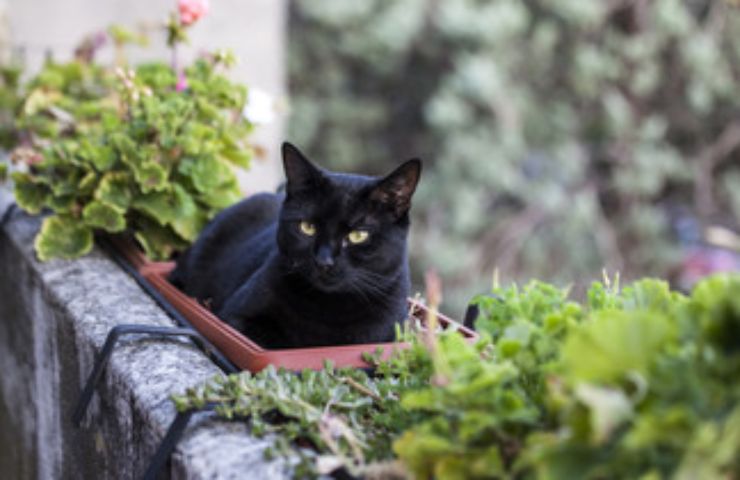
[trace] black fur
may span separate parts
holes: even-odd
[[[287,182],[284,194],[260,194],[252,196],[220,213],[204,230],[194,245],[179,258],[170,280],[188,294],[209,305],[219,317],[266,348],[282,348],[393,341],[395,325],[403,320],[407,311],[406,300],[410,288],[406,242],[409,223],[408,212],[421,169],[420,160],[410,160],[384,178],[328,172],[313,165],[292,145],[285,143],[282,150]],[[370,232],[365,242],[353,246],[346,236],[353,228]],[[309,221],[317,227],[312,237],[301,232],[300,221]]]

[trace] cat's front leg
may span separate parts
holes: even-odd
[[[266,311],[269,304],[269,299],[271,295],[266,283],[262,281],[258,272],[232,294],[226,301],[217,314],[221,319],[230,325],[242,331],[244,327],[244,321],[248,318],[253,318],[260,315]]]
[[[222,320],[264,347],[274,347],[285,343],[278,325],[270,320],[274,315],[274,293],[271,288],[272,282],[271,277],[274,273],[273,259],[269,258],[261,268],[230,296],[216,313]]]

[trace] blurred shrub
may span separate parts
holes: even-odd
[[[470,296],[497,266],[505,278],[540,277],[548,280],[583,283],[603,267],[621,270],[629,277],[666,274],[676,258],[677,248],[671,232],[671,221],[680,214],[734,222],[740,215],[740,96],[736,95],[740,68],[740,10],[731,2],[716,0],[583,2],[575,0],[445,0],[368,1],[362,2],[294,0],[291,7],[290,84],[293,100],[290,137],[328,167],[379,172],[409,156],[421,156],[428,166],[416,201],[412,251],[416,267],[437,266],[449,286]]]

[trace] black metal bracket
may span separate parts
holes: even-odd
[[[99,243],[116,263],[135,280],[140,287],[180,326],[176,327],[133,324],[118,325],[110,330],[102,349],[96,359],[93,369],[86,382],[72,417],[73,424],[79,427],[84,417],[95,390],[98,385],[118,341],[122,336],[132,334],[143,334],[161,337],[188,337],[225,373],[235,373],[241,371],[213,345],[196,331],[187,319],[179,313],[142,274],[138,271],[105,239],[100,238]],[[173,420],[150,462],[143,477],[146,480],[155,480],[182,436],[192,416],[199,411],[211,410],[213,406],[207,406],[203,409],[183,412],[179,412]],[[10,216],[11,207],[3,217],[3,221]]]
[[[177,445],[194,414],[211,411],[218,405],[214,403],[210,403],[200,408],[178,412],[175,418],[168,428],[166,434],[152,458],[148,467],[142,478],[145,480],[155,480],[171,455]]]
[[[189,327],[174,327],[128,324],[123,324],[112,328],[107,337],[103,347],[96,360],[93,369],[86,382],[72,417],[73,426],[79,427],[84,417],[95,390],[101,379],[115,347],[118,341],[122,336],[132,334],[145,334],[162,337],[188,337],[194,340],[200,338],[200,334]],[[143,476],[143,480],[156,480],[159,474],[177,445],[194,414],[203,411],[210,411],[216,406],[209,404],[200,409],[178,412],[168,429],[151,460]]]
[[[194,331],[196,330],[189,321],[163,297],[159,291],[140,273],[105,239],[101,238],[98,242],[118,265],[133,278],[142,289],[164,310],[166,314],[182,327],[188,328]],[[200,349],[220,368],[226,373],[236,373],[241,370],[235,365],[212,344],[202,336],[193,337],[193,340]]]
[[[178,412],[175,418],[169,427],[164,437],[151,460],[145,473],[142,480],[155,480],[166,463],[183,434],[190,420],[197,410],[189,410],[182,412]]]
[[[191,328],[128,324],[123,324],[112,328],[108,335],[101,351],[98,355],[92,371],[87,380],[78,401],[72,417],[72,421],[75,426],[79,427],[88,407],[95,389],[100,382],[103,373],[109,361],[115,347],[119,339],[124,335],[139,334],[145,334],[163,337],[189,337],[193,339],[200,338],[200,334]]]

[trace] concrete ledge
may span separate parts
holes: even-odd
[[[185,340],[155,340],[144,337],[123,340],[117,347],[81,428],[72,427],[70,417],[79,393],[110,328],[119,324],[173,325],[171,321],[133,280],[96,248],[90,256],[74,261],[37,262],[33,249],[33,240],[41,221],[16,210],[0,232],[0,447],[0,470],[3,478],[73,478],[139,478],[176,414],[169,397],[221,373],[195,346]],[[264,461],[262,452],[271,442],[250,437],[245,424],[221,422],[205,414],[194,419],[172,457],[165,476],[190,479],[239,478],[288,478],[289,466],[283,461]],[[13,198],[0,187],[0,216]]]

